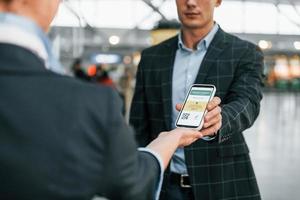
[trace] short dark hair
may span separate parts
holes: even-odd
[[[0,2],[7,3],[7,4],[12,2],[12,0],[0,0]]]

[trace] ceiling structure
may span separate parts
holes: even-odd
[[[52,39],[55,39],[56,35],[60,35],[58,42],[60,45],[60,52],[62,57],[69,58],[80,56],[85,52],[94,51],[97,49],[100,51],[113,51],[124,52],[128,51],[139,50],[151,45],[151,36],[149,30],[141,30],[138,26],[128,29],[99,28],[89,24],[82,13],[78,12],[72,8],[72,2],[88,2],[97,2],[101,1],[117,5],[124,0],[65,0],[67,7],[72,15],[81,23],[86,25],[84,29],[79,27],[75,28],[57,27],[53,29]],[[262,40],[264,40],[272,42],[272,49],[268,50],[270,53],[275,52],[289,52],[292,54],[297,53],[293,45],[294,41],[298,41],[299,36],[290,34],[288,35],[273,34],[251,33],[245,33],[243,32],[235,34],[242,38],[249,40],[257,44]],[[162,19],[166,20],[167,18],[161,8],[163,4],[175,0],[132,0],[130,1],[143,2],[145,6],[149,8],[150,12],[145,15],[145,19],[151,15],[158,15]],[[271,3],[275,5],[284,4],[293,6],[295,11],[300,13],[300,0],[222,0],[225,2],[242,2]],[[113,45],[109,44],[109,37],[116,35],[121,39],[118,45]],[[278,14],[281,10],[277,10]]]
[[[95,14],[99,14],[99,12],[103,19],[105,19],[101,13],[107,12],[107,10],[113,9],[113,11],[118,12],[119,10],[119,14],[123,16],[121,19],[125,18],[132,14],[132,13],[124,11],[132,9],[129,7],[123,8],[124,4],[132,4],[133,8],[137,6],[130,2],[137,2],[143,6],[148,8],[149,11],[143,10],[144,14],[143,19],[140,20],[140,22],[136,22],[136,26],[130,27],[132,29],[139,28],[146,29],[150,28],[144,28],[139,25],[140,24],[152,17],[156,18],[156,22],[160,19],[165,20],[169,20],[172,18],[177,18],[177,16],[174,12],[175,5],[174,0],[116,0],[64,0],[64,6],[68,9],[70,13],[76,17],[81,24],[94,26],[88,22],[93,20],[87,20],[85,15],[89,14],[87,10],[83,11],[82,9],[83,3],[89,2],[90,6],[90,9],[96,9],[97,11],[93,10],[92,12]],[[284,15],[291,23],[295,24],[300,27],[300,20],[294,19],[294,17],[287,16],[287,14],[281,8],[282,5],[286,5],[290,6],[291,10],[296,13],[297,16],[300,17],[300,0],[242,0],[222,0],[225,2],[231,3],[238,2],[247,3],[252,2],[264,5],[269,4],[273,4],[277,10],[278,14]],[[112,18],[113,14],[110,14],[110,20],[112,23]],[[237,11],[241,10],[242,8],[235,7],[234,9],[238,9]],[[99,15],[93,15],[94,18],[99,18]],[[105,7],[109,4],[111,5],[110,9],[106,9],[109,7]],[[76,5],[77,2],[77,8],[72,5]],[[121,26],[117,28],[125,28],[120,25]],[[172,12],[171,16],[167,16]],[[96,4],[93,6],[93,2]],[[134,21],[132,20],[126,20],[129,21]],[[108,27],[106,26],[100,26],[103,27]],[[138,11],[130,10],[136,12]],[[102,20],[102,22],[107,20]],[[95,27],[100,27],[96,25]],[[108,26],[112,28],[109,24]]]
[[[263,3],[268,3],[279,4],[277,3],[289,4],[293,3],[300,4],[300,0],[263,0]],[[262,3],[262,1],[260,0],[223,0],[226,1],[235,1],[250,2],[257,2]]]
[[[300,4],[300,0],[263,0],[263,3],[271,3],[276,4],[280,3],[285,4],[292,4],[290,3]],[[249,2],[257,2],[262,3],[262,0],[222,0],[225,1],[232,1]],[[107,0],[87,0],[89,1],[107,1]],[[121,0],[108,0],[110,1],[123,1]],[[160,0],[163,1],[174,1],[172,0]],[[77,0],[66,0],[69,1],[79,1]],[[146,1],[150,1],[151,3],[151,0],[144,0]],[[135,1],[141,1],[139,0],[132,0]],[[86,1],[88,1],[86,0],[84,0]]]

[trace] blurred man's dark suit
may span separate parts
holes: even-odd
[[[0,100],[0,200],[8,199],[59,200],[67,199],[74,200],[90,199],[96,194],[105,195],[112,199],[122,199],[131,200],[152,199],[159,175],[159,166],[157,160],[149,153],[137,153],[132,130],[125,124],[121,115],[120,101],[115,93],[111,89],[92,85],[67,77],[56,74],[45,69],[44,64],[36,55],[23,48],[7,44],[0,44],[0,89],[1,93]]]
[[[222,127],[219,132],[217,138],[209,142],[200,140],[185,148],[185,159],[194,194],[196,200],[244,199],[251,200],[261,199],[249,155],[249,151],[244,139],[242,132],[253,124],[259,113],[262,96],[262,80],[263,56],[260,50],[253,44],[226,33],[219,29],[209,47],[197,75],[195,83],[200,84],[212,84],[216,86],[216,95],[222,99]],[[137,74],[137,82],[131,110],[130,122],[136,130],[138,143],[143,147],[158,135],[155,134],[163,130],[171,129],[172,105],[172,74],[175,57],[178,46],[178,35],[166,41],[143,51]]]

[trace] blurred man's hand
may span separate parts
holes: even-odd
[[[208,103],[207,108],[207,114],[205,115],[203,128],[199,131],[201,132],[203,136],[212,136],[216,135],[216,134],[221,127],[222,125],[222,119],[220,103],[221,105],[221,100],[219,97],[215,97]],[[176,108],[179,112],[181,110],[183,105],[181,104],[177,104],[176,107]]]

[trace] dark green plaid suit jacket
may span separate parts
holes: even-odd
[[[186,162],[196,200],[232,200],[240,199],[247,200],[260,199],[259,190],[249,156],[249,151],[242,132],[253,124],[259,113],[262,96],[262,89],[263,55],[257,46],[226,33],[220,29],[213,40],[202,63],[195,82],[199,84],[213,84],[217,87],[216,95],[222,99],[222,126],[216,139],[209,142],[200,140],[185,149]],[[157,136],[161,131],[170,130],[172,113],[172,72],[177,48],[178,40],[176,36],[160,44],[147,49],[143,51],[137,74],[137,80],[135,92],[131,109],[130,122],[135,128],[137,133],[136,137],[140,145],[144,146]]]

